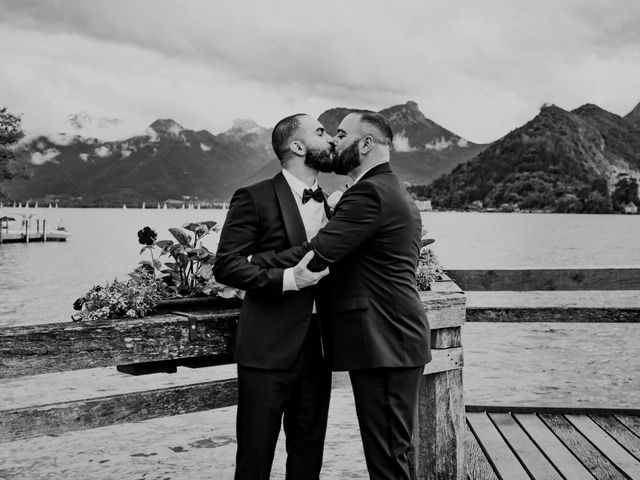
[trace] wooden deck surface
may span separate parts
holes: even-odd
[[[467,435],[465,439],[467,475],[468,480],[530,480],[578,480],[599,479],[607,480],[640,479],[640,412],[632,410],[574,409],[497,408],[467,407]]]

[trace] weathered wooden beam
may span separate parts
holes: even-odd
[[[623,415],[640,416],[640,409],[626,408],[585,407],[566,407],[560,406],[556,407],[548,406],[530,406],[482,405],[477,405],[469,404],[465,406],[467,412],[507,413],[522,414],[570,414],[593,415]]]
[[[0,378],[4,378],[132,363],[214,355],[228,355],[231,351],[231,346],[237,320],[237,311],[225,311],[200,315],[195,322],[184,316],[173,314],[154,315],[140,319],[76,322],[0,328]]]
[[[233,405],[237,404],[237,379],[224,380],[160,389],[101,397],[11,410],[0,411],[0,443],[46,435],[58,435],[66,432],[93,428],[116,424],[128,423],[167,416],[190,413]]]
[[[635,323],[640,322],[640,308],[591,308],[569,307],[519,308],[496,308],[468,307],[466,313],[466,322],[536,322],[595,323],[599,322],[618,323]]]
[[[218,311],[177,312],[153,315],[140,319],[71,322],[0,328],[0,379],[19,376],[115,365],[162,361],[177,361],[180,366],[179,358],[230,355],[239,313],[237,309]],[[426,292],[421,296],[432,330],[455,327],[464,324],[464,294],[453,288],[446,293]],[[163,371],[172,370],[171,365],[163,365]]]
[[[465,321],[465,315],[466,297],[461,291],[447,291],[445,292],[431,291],[429,292],[420,292],[420,297],[425,309],[431,330],[436,330],[444,328],[459,327],[463,325]],[[455,286],[451,281],[446,283]],[[442,284],[446,282],[437,282],[437,284]]]
[[[616,290],[640,290],[640,268],[595,268],[593,269],[559,269],[499,270],[448,270],[447,273],[463,291],[581,291],[595,290],[599,291]]]
[[[45,435],[55,435],[69,431],[88,429],[112,424],[125,423],[222,407],[235,404],[236,398],[236,374],[229,374],[217,381],[196,383],[150,390],[134,391],[101,397],[83,398],[59,402],[49,405],[31,405],[13,409],[11,408],[0,409],[0,442]],[[433,360],[425,368],[424,373],[429,378],[447,371],[461,371],[462,359],[462,348],[433,350]],[[40,385],[37,377],[31,377],[31,386],[23,384],[22,396],[26,397],[31,389],[35,398],[40,392]]]
[[[444,349],[457,347],[461,347],[461,327],[453,327],[451,328],[440,329],[431,331],[431,349]]]
[[[417,420],[415,427],[416,435],[416,457],[418,473],[418,478],[425,480],[448,479],[462,480],[465,474],[464,467],[464,435],[465,431],[464,422],[465,415],[464,411],[462,381],[462,370],[458,369],[424,376],[420,387]]]
[[[459,369],[463,368],[463,350],[461,346],[456,348],[440,349],[432,349],[432,359],[430,363],[425,366],[423,374],[427,375],[440,372]]]

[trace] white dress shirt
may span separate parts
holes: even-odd
[[[299,210],[305,229],[307,240],[312,239],[317,233],[327,222],[324,202],[317,201],[312,198],[303,204],[302,200],[304,190],[310,188],[312,191],[319,187],[316,179],[311,188],[284,168],[282,172],[285,179],[290,187]],[[283,283],[283,291],[298,291],[293,272],[293,268],[288,268],[284,270]]]

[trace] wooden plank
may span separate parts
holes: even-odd
[[[430,284],[430,290],[434,292],[445,293],[461,293],[462,289],[452,280],[448,276],[444,275],[446,279],[432,282]]]
[[[542,291],[557,290],[561,291],[582,290],[640,290],[640,268],[595,268],[593,269],[541,269],[519,270],[447,270],[447,273],[463,291]]]
[[[46,435],[58,435],[65,432],[99,427],[109,425],[134,422],[161,417],[195,412],[237,404],[237,379],[227,379],[190,385],[123,394],[19,409],[0,411],[0,443]]]
[[[640,409],[620,408],[590,407],[560,407],[532,406],[478,405],[467,404],[465,408],[467,412],[511,413],[529,413],[552,414],[562,414],[609,415],[626,415],[633,419],[635,415],[640,415]]]
[[[634,434],[612,415],[591,415],[590,418],[619,443],[624,448],[636,458],[640,460],[640,438]]]
[[[600,480],[622,480],[627,478],[614,466],[611,461],[600,453],[563,415],[539,415],[542,420],[565,445],[596,478]]]
[[[531,440],[513,418],[510,414],[504,413],[488,414],[494,424],[499,430],[514,452],[518,457],[523,466],[533,478],[549,480],[563,480],[563,478],[554,467]]]
[[[458,369],[424,376],[420,384],[416,430],[416,459],[418,478],[425,480],[434,480],[443,478],[463,480],[464,476],[464,413],[462,379],[462,370]]]
[[[565,416],[573,425],[613,463],[621,470],[631,478],[640,478],[640,462],[628,452],[589,417],[584,415],[572,415],[570,414]]]
[[[566,480],[584,480],[593,479],[594,477],[540,419],[535,414],[530,413],[526,414],[516,414],[514,417],[519,424],[526,432],[529,437],[534,441],[544,454],[556,467],[562,474]]]
[[[451,370],[461,369],[463,366],[463,347],[456,347],[458,348],[440,349],[436,349],[432,350],[432,361],[425,366],[423,373],[426,375]]]
[[[616,415],[616,419],[626,426],[629,430],[639,437],[640,437],[640,412],[635,413],[621,413]]]
[[[459,327],[463,325],[465,321],[465,314],[466,298],[464,294],[456,292],[451,293],[431,292],[420,292],[420,298],[425,309],[431,330],[435,330],[444,328]]]
[[[431,349],[441,349],[452,348],[461,346],[461,327],[453,327],[451,328],[445,328],[431,331]]]
[[[137,363],[173,360],[186,357],[190,358],[230,354],[239,313],[237,309],[158,314],[139,319],[71,322],[0,328],[0,378],[6,378],[60,371]],[[460,327],[464,323],[465,311],[465,295],[455,291],[450,293],[424,292],[421,297],[433,331],[446,328]],[[189,317],[196,321],[196,330],[189,329]],[[195,339],[189,339],[195,333]]]
[[[200,314],[195,331],[197,339],[189,340],[189,323],[187,317],[173,314],[155,315],[140,319],[72,322],[0,328],[0,378],[4,378],[132,363],[211,355],[230,354],[238,315],[236,310]]]
[[[465,435],[464,439],[465,457],[465,470],[468,480],[499,480],[472,432],[470,431],[469,426],[465,424]]]
[[[466,313],[466,322],[517,322],[521,323],[534,322],[594,323],[598,322],[615,323],[640,323],[640,308],[592,308],[570,307],[500,308],[468,307]]]
[[[506,480],[529,480],[530,478],[528,474],[494,425],[486,414],[482,413],[471,413],[467,415],[467,421],[477,440],[480,446],[500,478]]]

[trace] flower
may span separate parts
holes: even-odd
[[[76,310],[80,311],[85,303],[85,299],[82,297],[77,299],[76,299],[73,305],[74,310]]]
[[[149,246],[153,245],[158,236],[156,231],[147,226],[144,227],[144,228],[138,231],[138,240],[140,244]]]

